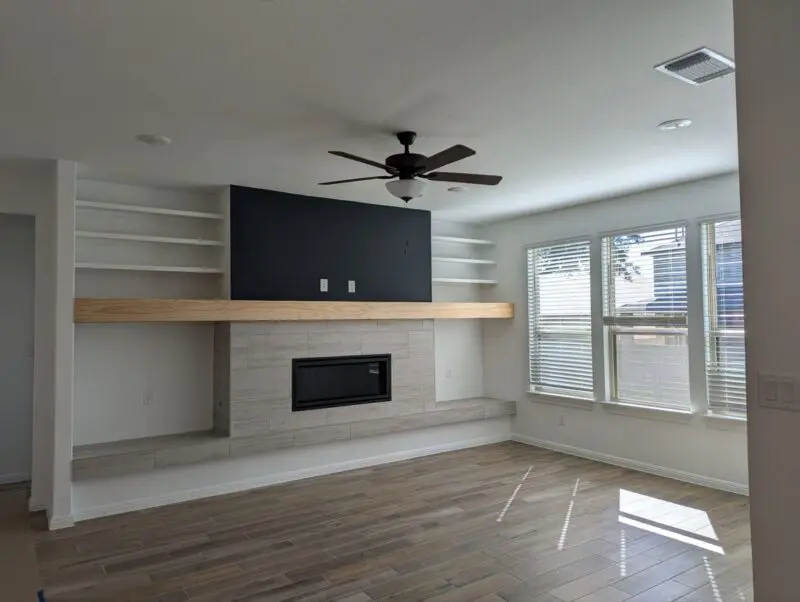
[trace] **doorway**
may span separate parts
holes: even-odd
[[[34,301],[34,268],[35,220],[33,216],[0,214],[0,303],[0,485],[19,482],[29,481],[31,476],[33,402]]]

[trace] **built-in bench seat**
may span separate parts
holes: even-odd
[[[334,424],[248,437],[228,438],[209,432],[195,432],[81,446],[73,448],[73,480],[105,478],[172,467],[263,453],[278,449],[334,442],[441,425],[489,419],[516,413],[516,403],[488,398],[472,398],[437,403],[433,411],[402,415],[343,424]]]

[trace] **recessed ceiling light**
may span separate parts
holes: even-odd
[[[455,193],[461,193],[466,192],[470,189],[464,186],[453,186],[446,189],[449,191]]]
[[[136,139],[141,142],[153,146],[166,146],[172,144],[172,139],[168,137],[163,135],[153,134],[141,134],[136,137]]]
[[[679,118],[665,121],[661,123],[657,126],[659,130],[665,131],[669,131],[687,128],[692,124],[692,120],[687,118]]]

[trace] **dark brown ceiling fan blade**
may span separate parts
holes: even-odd
[[[426,173],[423,177],[436,181],[484,185],[498,185],[502,180],[502,176],[464,173],[442,172]]]
[[[368,165],[373,166],[388,172],[393,173],[396,171],[394,169],[384,164],[354,155],[346,152],[340,151],[328,151],[330,154],[363,163]]]
[[[334,181],[322,182],[317,185],[329,185],[346,183],[363,181],[372,180],[380,180],[391,179],[396,176],[388,175],[386,176],[382,176],[368,177],[349,179]]]
[[[425,160],[422,173],[426,173],[452,163],[466,158],[475,155],[476,151],[463,145],[455,145],[429,157]]]

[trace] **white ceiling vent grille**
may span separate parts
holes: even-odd
[[[688,83],[695,85],[703,84],[715,79],[731,74],[735,71],[735,65],[733,61],[726,57],[705,47],[703,47],[656,66],[656,70]]]

